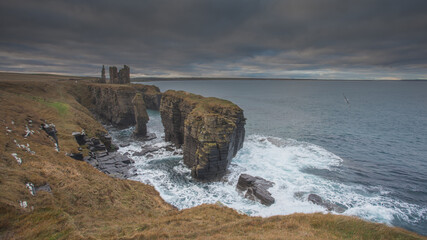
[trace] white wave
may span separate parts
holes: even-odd
[[[245,141],[244,146],[233,160],[229,168],[229,172],[221,182],[205,183],[196,181],[191,178],[190,170],[182,163],[182,151],[175,149],[175,155],[170,151],[166,151],[165,146],[171,146],[160,137],[163,133],[163,129],[159,123],[161,118],[157,115],[150,118],[151,129],[159,137],[143,144],[160,147],[161,149],[152,153],[152,157],[142,156],[131,156],[135,152],[142,151],[141,142],[131,142],[129,146],[119,149],[119,152],[128,153],[135,162],[138,175],[134,179],[154,186],[165,200],[180,209],[188,208],[203,204],[220,202],[227,206],[249,215],[266,217],[276,215],[284,215],[299,212],[303,213],[326,212],[324,208],[308,201],[307,197],[311,192],[348,209],[342,214],[360,217],[367,220],[384,223],[391,225],[394,220],[400,219],[406,222],[416,222],[426,219],[427,208],[403,202],[389,197],[389,191],[385,190],[380,186],[368,187],[360,185],[351,185],[330,180],[308,173],[305,169],[319,169],[323,171],[339,171],[343,159],[321,147],[316,145],[291,139],[283,139],[269,136],[251,135]],[[245,173],[255,176],[260,176],[276,184],[269,190],[276,200],[275,204],[268,207],[245,198],[236,191],[236,184],[241,173]]]

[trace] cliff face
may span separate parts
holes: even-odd
[[[137,124],[134,132],[136,136],[146,136],[147,132],[147,128],[146,125],[149,119],[149,117],[146,111],[146,108],[145,103],[141,94],[142,93],[136,93],[134,98],[133,98],[132,102],[134,106],[135,118],[135,120]]]
[[[111,124],[116,127],[123,128],[138,124],[135,119],[140,119],[144,125],[148,122],[148,116],[145,109],[151,109],[155,110],[159,109],[160,104],[161,94],[158,88],[154,86],[148,86],[139,84],[123,85],[101,84],[81,84],[78,88],[76,87],[71,91],[78,101],[86,107],[103,121]],[[141,94],[140,98],[142,101],[143,107],[137,104],[141,112],[136,115],[133,100],[137,93]],[[139,125],[139,129],[143,129],[143,125]]]
[[[213,180],[218,179],[224,175],[231,160],[242,147],[245,133],[245,119],[243,114],[243,110],[231,102],[215,98],[208,98],[180,91],[168,91],[163,94],[160,110],[163,124],[165,128],[165,140],[170,141],[179,146],[183,145],[184,157],[184,163],[192,169],[192,176],[198,179],[205,180]]]

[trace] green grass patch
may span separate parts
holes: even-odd
[[[61,102],[53,102],[49,103],[46,103],[46,105],[52,107],[56,109],[61,116],[65,116],[68,113],[69,105]]]
[[[38,97],[33,97],[33,101],[34,100],[45,105],[49,107],[51,107],[57,110],[60,116],[64,116],[68,113],[69,105],[65,103],[61,102],[53,102],[48,100],[44,98]]]

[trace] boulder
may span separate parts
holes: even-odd
[[[138,137],[143,137],[147,135],[147,129],[146,125],[149,120],[149,116],[148,116],[142,94],[138,93],[136,93],[134,99],[133,97],[132,103],[134,107],[134,111],[135,119],[136,124],[134,134]]]
[[[173,143],[178,147],[183,147],[184,157],[184,162],[188,167],[192,169],[192,176],[197,179],[204,180],[218,180],[224,175],[231,160],[243,145],[245,131],[244,127],[245,123],[245,119],[243,115],[243,110],[236,105],[228,101],[216,98],[205,98],[201,96],[181,91],[175,91],[169,90],[162,95],[160,112],[165,133],[165,140]]]
[[[308,198],[308,202],[309,201],[317,205],[321,206],[325,208],[329,211],[333,211],[338,213],[342,213],[348,209],[344,208],[346,207],[340,206],[327,200],[322,199],[319,195],[315,194],[309,194]]]
[[[86,143],[85,137],[86,135],[84,133],[80,132],[73,132],[72,134],[75,138],[75,139],[79,145],[85,145]]]
[[[273,186],[275,184],[272,182],[264,179],[260,177],[254,177],[250,175],[246,174],[241,174],[238,181],[237,186],[236,186],[238,190],[244,192],[246,198],[256,201],[257,200],[263,204],[268,206],[272,205],[275,201],[271,194],[267,189]]]
[[[143,149],[141,151],[133,153],[132,157],[133,156],[143,156],[147,154],[148,153],[150,153],[158,151],[160,149],[159,147],[143,146]]]
[[[60,151],[58,139],[57,134],[56,136],[57,132],[55,125],[52,123],[50,124],[44,123],[41,124],[41,129],[45,131],[48,135],[49,136],[52,138],[55,143],[55,147],[58,152]]]
[[[83,154],[81,153],[71,153],[69,156],[74,159],[76,160],[83,161]]]

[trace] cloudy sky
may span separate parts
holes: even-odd
[[[322,78],[343,79],[427,79],[427,0],[293,0],[287,1],[261,0],[129,0],[125,1],[109,0],[37,0],[0,0],[0,71],[29,72],[45,72],[78,75],[98,75],[102,64],[109,66],[128,64],[131,68],[132,77],[148,76],[163,77],[197,76],[212,77]]]

